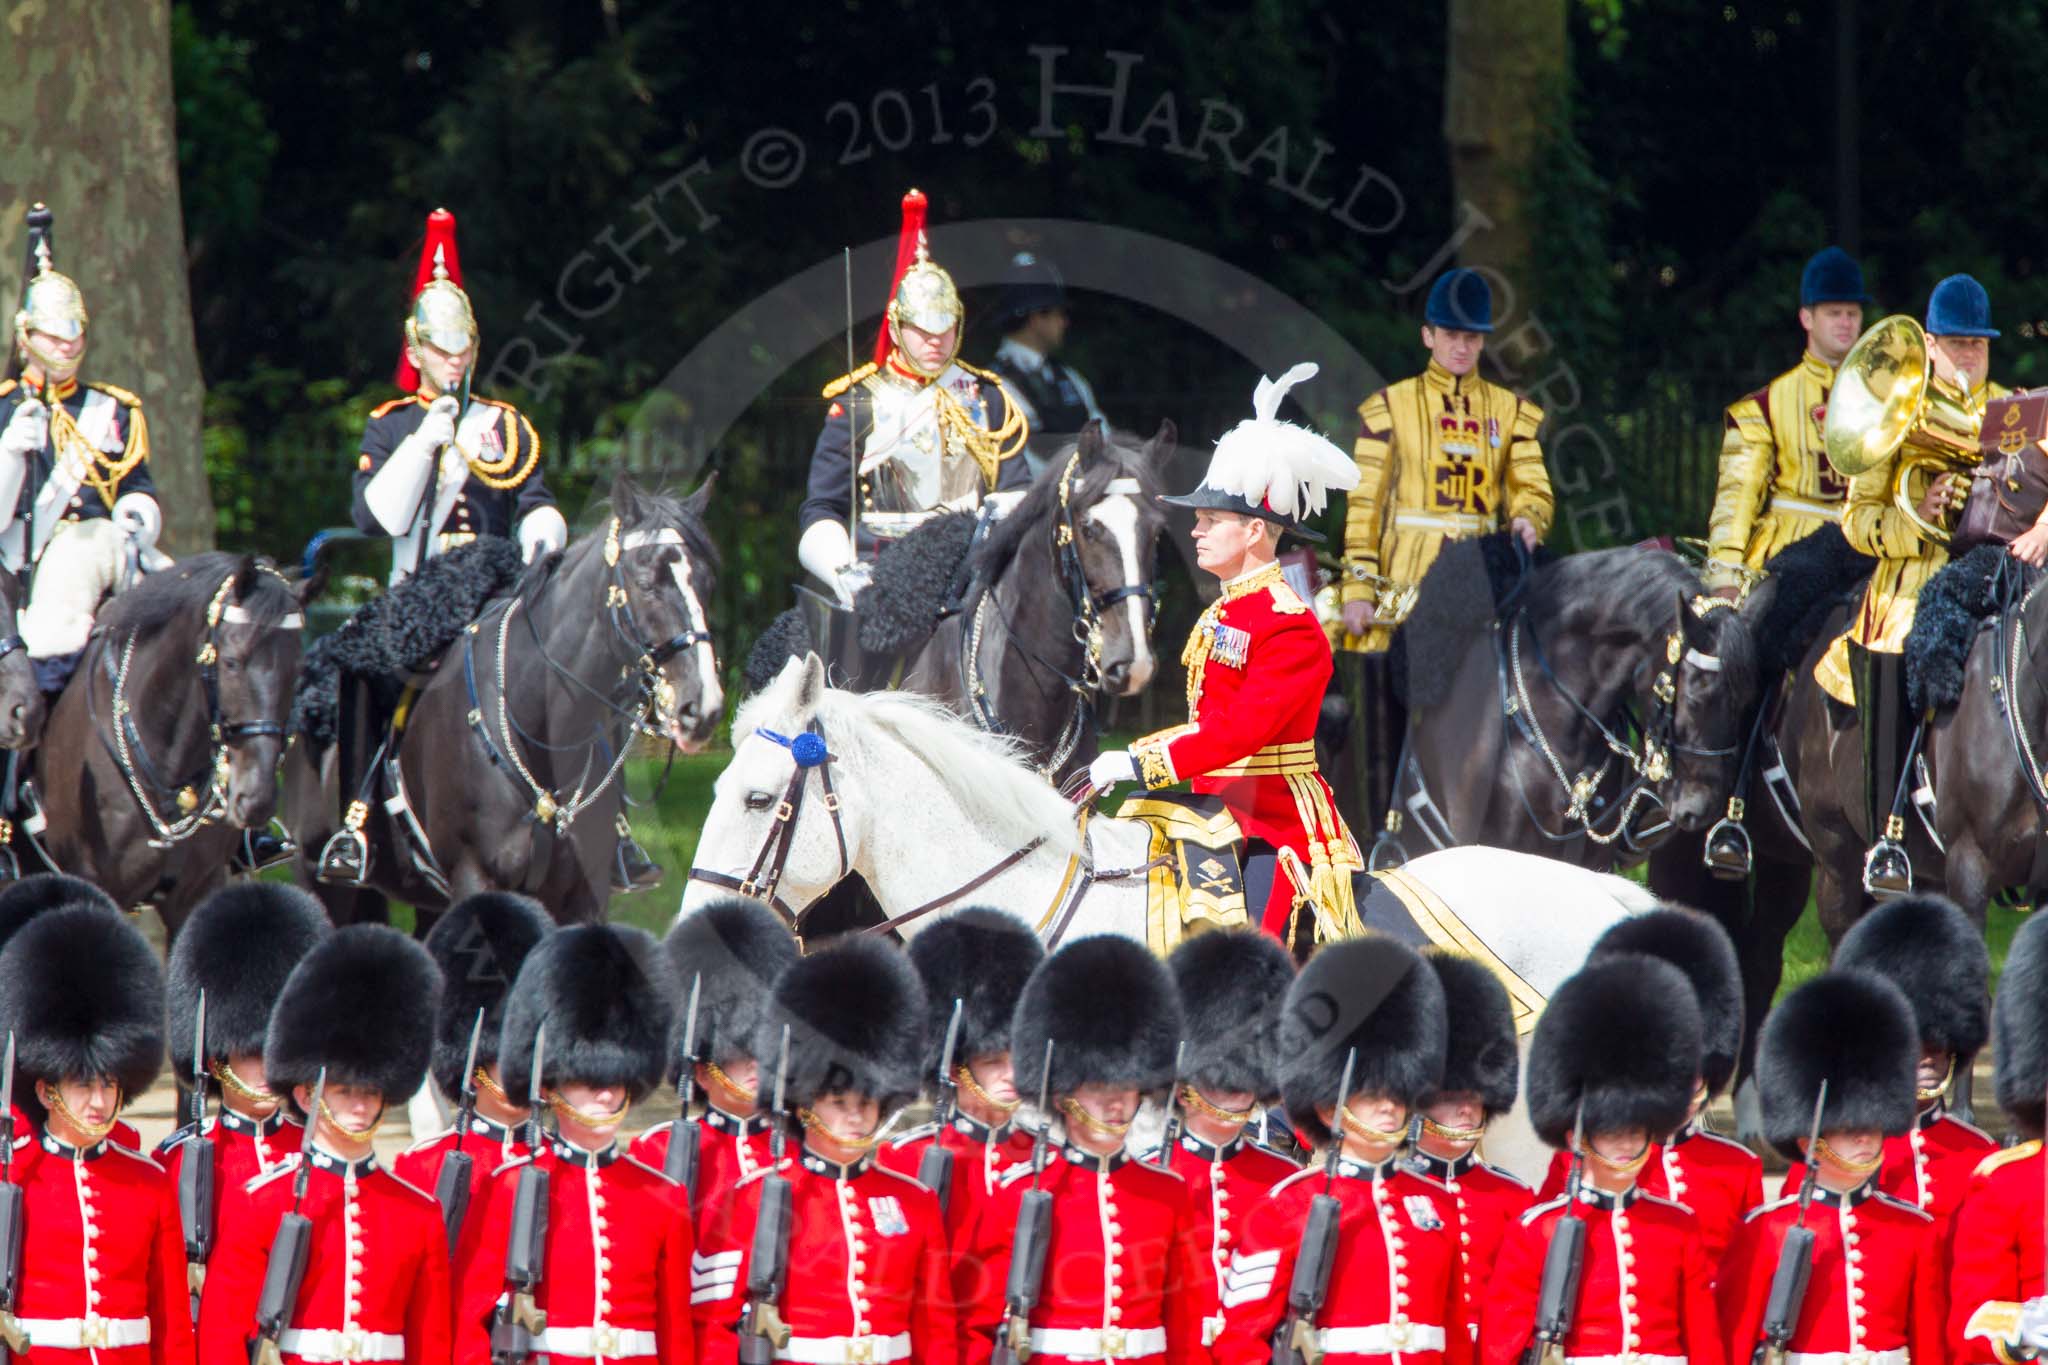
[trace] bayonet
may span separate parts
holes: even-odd
[[[695,1085],[694,1069],[698,1059],[696,1045],[702,973],[693,975],[688,1001],[677,1089],[680,1103],[679,1114],[671,1129],[664,1161],[664,1173],[682,1187],[694,1209],[699,1160],[701,1132],[697,1123],[690,1117]]]

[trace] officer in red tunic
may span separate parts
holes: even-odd
[[[280,1221],[293,1209],[301,1159],[311,1162],[300,1210],[312,1223],[304,1279],[278,1342],[285,1365],[386,1361],[433,1365],[449,1360],[450,1299],[445,1231],[434,1199],[383,1169],[372,1142],[389,1104],[418,1090],[428,1068],[439,976],[424,950],[401,932],[378,924],[339,928],[312,949],[292,972],[271,1013],[264,1059],[266,1081],[313,1130],[305,1154],[246,1185],[247,1212],[224,1225],[209,1271],[199,1325],[199,1358],[209,1363],[247,1360],[257,1332],[256,1307]],[[322,1073],[326,1078],[317,1113],[309,1114]]]
[[[1418,1134],[1410,1169],[1446,1187],[1459,1214],[1462,1277],[1468,1310],[1468,1328],[1477,1336],[1477,1304],[1490,1280],[1494,1258],[1508,1227],[1534,1203],[1534,1191],[1518,1177],[1485,1161],[1478,1150],[1488,1122],[1513,1108],[1518,1088],[1519,1052],[1512,1007],[1504,985],[1491,969],[1468,957],[1442,948],[1429,948],[1423,954],[1444,989],[1448,1027],[1446,1060],[1442,1080],[1420,1101]]]
[[[954,1009],[959,1008],[961,1021],[948,1080],[951,1091],[944,1123],[923,1125],[881,1146],[875,1154],[883,1166],[917,1178],[927,1150],[935,1143],[952,1155],[952,1173],[945,1213],[947,1239],[955,1268],[965,1255],[967,1231],[1008,1170],[1030,1159],[1032,1136],[1011,1121],[1021,1104],[1015,1084],[1010,1043],[1011,1016],[1025,983],[1045,955],[1043,946],[1028,924],[1013,915],[992,909],[971,908],[952,913],[912,937],[906,949],[924,987],[927,1008],[921,1073],[929,1090],[935,1086]]]
[[[1959,1073],[1966,1077],[1989,1032],[1989,957],[1982,934],[1957,906],[1939,896],[1907,896],[1872,907],[1843,937],[1832,962],[1835,970],[1866,970],[1887,978],[1900,988],[1913,1007],[1920,1040],[1917,1089],[1921,1108],[1909,1132],[1887,1138],[1878,1188],[1931,1213],[1945,1242],[1947,1222],[1968,1190],[1972,1171],[1998,1147],[1988,1134],[1948,1112],[1948,1087]],[[1791,1189],[1804,1172],[1796,1162],[1785,1179]]]
[[[1246,834],[1246,898],[1265,930],[1296,946],[1314,925],[1316,942],[1361,932],[1349,880],[1364,864],[1315,763],[1315,728],[1333,667],[1329,644],[1315,614],[1284,580],[1275,558],[1283,533],[1320,543],[1323,537],[1303,522],[1323,510],[1329,490],[1355,487],[1359,471],[1350,457],[1322,436],[1276,417],[1287,391],[1316,373],[1316,365],[1302,363],[1276,381],[1262,377],[1254,396],[1255,415],[1220,439],[1202,484],[1191,494],[1161,501],[1194,509],[1196,563],[1222,583],[1221,595],[1201,614],[1184,650],[1189,721],[1097,756],[1089,772],[1097,789],[1136,779],[1153,790],[1191,779],[1195,792],[1221,796]]]
[[[484,1365],[492,1359],[489,1324],[507,1291],[506,1258],[515,1231],[516,1191],[524,1168],[535,1163],[548,1173],[544,1267],[533,1303],[546,1317],[535,1339],[534,1359],[553,1365],[646,1361],[687,1365],[696,1358],[689,1315],[689,1290],[694,1237],[686,1196],[678,1184],[623,1152],[615,1138],[631,1107],[658,1086],[667,1068],[676,998],[671,969],[658,941],[641,929],[607,925],[581,925],[555,931],[528,952],[505,1006],[500,1065],[508,1090],[529,1093],[539,1032],[545,1027],[540,1082],[557,1131],[539,1150],[498,1167],[485,1192],[479,1244],[458,1287],[456,1361]]]
[[[2048,1354],[2048,1289],[2044,1282],[2044,1181],[2048,1181],[2042,1138],[2048,1115],[2048,919],[2035,915],[2022,922],[2008,949],[1991,1020],[1997,1101],[2022,1140],[1981,1160],[1969,1191],[1952,1220],[1949,1251],[1950,1303],[1947,1333],[1949,1359],[1959,1365],[2003,1365]]]
[[[874,937],[846,936],[794,963],[778,980],[754,1050],[766,1059],[761,1087],[775,1094],[781,1038],[788,1037],[788,1069],[781,1088],[788,1128],[777,1142],[772,1164],[745,1178],[707,1209],[702,1249],[693,1273],[692,1297],[703,1362],[730,1365],[738,1354],[759,1210],[768,1180],[788,1180],[790,1187],[787,1282],[777,1302],[753,1304],[753,1319],[774,1344],[774,1359],[830,1365],[916,1361],[920,1365],[955,1365],[959,1347],[942,1214],[935,1196],[916,1180],[875,1163],[872,1152],[883,1115],[916,1095],[925,1003],[918,976],[900,950]],[[801,1144],[785,1154],[784,1141]]]
[[[268,1089],[262,1060],[271,1008],[295,966],[331,930],[324,908],[312,894],[284,883],[246,881],[227,885],[200,904],[183,925],[169,955],[166,1029],[174,1076],[183,1088],[218,1089],[221,1109],[200,1128],[188,1123],[171,1134],[156,1153],[175,1183],[199,1136],[212,1139],[215,1237],[225,1221],[241,1216],[246,1183],[282,1165],[300,1149],[302,1130],[286,1113],[281,1097]],[[193,1074],[195,1028],[202,994],[205,1002],[204,1075]],[[191,1267],[195,1293],[203,1285],[204,1267]]]
[[[664,942],[684,1002],[695,982],[699,995],[695,1058],[683,1059],[679,1050],[672,1054],[668,1080],[676,1085],[683,1064],[692,1066],[696,1092],[704,1097],[698,1171],[692,1213],[700,1230],[712,1199],[761,1167],[765,1158],[770,1117],[758,1101],[760,1064],[753,1051],[771,987],[783,969],[798,957],[798,944],[788,927],[763,902],[737,899],[713,903],[675,923]],[[677,1123],[693,1121],[687,1115],[652,1127],[635,1139],[629,1150],[635,1158],[656,1169],[666,1169],[669,1139]]]
[[[15,1098],[31,1119],[33,1141],[16,1145],[9,1177],[23,1188],[23,1242],[20,1290],[11,1315],[0,1315],[0,1338],[34,1365],[182,1365],[195,1360],[182,1238],[173,1184],[154,1159],[108,1140],[117,1110],[153,1083],[163,1061],[163,978],[152,949],[131,924],[94,906],[75,906],[43,913],[14,937],[0,958],[0,1022],[16,1046]]]
[[[1876,1189],[1884,1137],[1905,1132],[1913,1120],[1912,1079],[1918,1047],[1911,1008],[1893,985],[1867,973],[1830,972],[1796,989],[1767,1018],[1759,1042],[1757,1066],[1766,1137],[1783,1152],[1815,1164],[1816,1180],[1809,1207],[1801,1208],[1802,1186],[1786,1186],[1785,1197],[1754,1210],[1734,1237],[1720,1270],[1716,1294],[1731,1361],[1743,1361],[1764,1344],[1771,1287],[1788,1232],[1801,1225],[1814,1233],[1809,1284],[1788,1340],[1777,1343],[1796,1360],[1930,1365],[1944,1360],[1944,1287],[1933,1219],[1928,1214]],[[1826,1086],[1817,1145],[1812,1140],[1816,1103]]]
[[[1300,1169],[1295,1161],[1252,1140],[1245,1130],[1262,1108],[1279,1102],[1280,1009],[1295,976],[1294,959],[1275,939],[1255,930],[1215,930],[1185,939],[1167,960],[1184,1010],[1186,1054],[1170,1105],[1175,1119],[1165,1136],[1171,1147],[1148,1158],[1180,1175],[1191,1190],[1197,1233],[1207,1261],[1204,1343],[1213,1346],[1223,1329],[1222,1293],[1233,1257],[1242,1243],[1247,1219],[1255,1215],[1270,1190]]]
[[[1225,1324],[1214,1355],[1219,1365],[1251,1365],[1271,1359],[1276,1331],[1297,1349],[1330,1365],[1383,1361],[1461,1365],[1474,1359],[1461,1273],[1461,1231],[1454,1198],[1444,1186],[1416,1174],[1399,1160],[1416,1102],[1441,1083],[1446,1047],[1445,1003],[1439,979],[1411,948],[1376,935],[1326,946],[1308,961],[1285,999],[1278,1061],[1283,1099],[1296,1127],[1324,1149],[1324,1164],[1284,1180],[1250,1216],[1221,1290]],[[1287,1321],[1287,1302],[1313,1199],[1327,1190],[1339,1200],[1341,1211],[1327,1297],[1314,1322]],[[1346,1069],[1353,1085],[1338,1107]]]
[[[1555,1227],[1569,1212],[1586,1222],[1581,1279],[1573,1322],[1559,1345],[1564,1361],[1592,1365],[1630,1360],[1650,1365],[1709,1365],[1725,1359],[1713,1295],[1713,1271],[1696,1218],[1684,1206],[1642,1190],[1636,1176],[1652,1158],[1655,1136],[1676,1129],[1688,1111],[1701,1065],[1702,1020],[1695,996],[1683,972],[1656,957],[1614,952],[1584,968],[1554,991],[1535,1029],[1526,1074],[1527,1108],[1536,1133],[1553,1147],[1566,1147],[1583,1125],[1584,1179],[1573,1202],[1564,1197],[1535,1205],[1509,1229],[1499,1249],[1481,1313],[1480,1353],[1487,1365],[1514,1365],[1530,1345],[1536,1328],[1545,1258]]]

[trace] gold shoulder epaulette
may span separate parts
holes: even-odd
[[[1973,1173],[1976,1178],[1986,1177],[2002,1167],[2028,1158],[2041,1151],[2043,1143],[2038,1139],[2019,1144],[1990,1154],[1977,1165]]]
[[[372,419],[379,418],[402,406],[417,401],[417,395],[403,395],[385,402],[374,409],[370,415]]]
[[[849,374],[840,376],[826,385],[821,392],[821,396],[828,399],[838,397],[853,386],[877,372],[879,366],[872,361],[856,369]]]
[[[973,365],[956,359],[955,363],[963,370],[975,377],[1001,385],[1005,382],[999,373]]]
[[[18,386],[18,380],[11,378],[0,380],[0,397],[4,397],[14,391]]]
[[[127,390],[111,384],[93,381],[87,387],[100,390],[124,404],[131,407],[142,406],[139,397]]]

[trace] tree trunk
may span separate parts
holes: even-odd
[[[39,199],[54,212],[55,268],[79,281],[90,316],[90,345],[81,376],[131,390],[142,400],[151,430],[151,467],[165,516],[165,549],[187,555],[213,546],[214,519],[201,442],[203,388],[193,330],[180,202],[170,46],[170,5],[163,0],[25,0],[0,9],[0,319],[6,345],[12,346],[12,315],[19,302],[25,211]]]
[[[1528,209],[1529,188],[1545,132],[1545,115],[1565,79],[1567,68],[1567,0],[1450,0],[1444,125],[1451,161],[1454,224],[1465,223],[1475,210],[1489,226],[1466,237],[1460,252],[1462,264],[1494,270],[1518,294],[1527,288],[1532,230]],[[1527,311],[1527,303],[1497,295],[1496,314]]]

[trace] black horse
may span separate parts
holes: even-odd
[[[692,751],[708,742],[722,717],[723,699],[705,605],[715,589],[716,551],[703,516],[711,485],[682,500],[640,490],[621,478],[613,485],[608,516],[564,550],[534,563],[443,650],[410,695],[396,751],[397,768],[425,846],[387,809],[388,789],[354,815],[368,850],[366,888],[324,884],[316,876],[318,854],[338,827],[346,791],[339,771],[341,745],[297,744],[287,764],[287,807],[301,844],[301,874],[323,897],[337,923],[386,918],[386,894],[417,906],[421,933],[452,900],[489,888],[533,894],[565,923],[597,919],[605,909],[621,808],[623,765],[636,734],[648,732]]]
[[[0,750],[21,750],[35,743],[45,721],[45,702],[19,630],[18,616],[26,598],[22,581],[11,572],[0,568]]]

